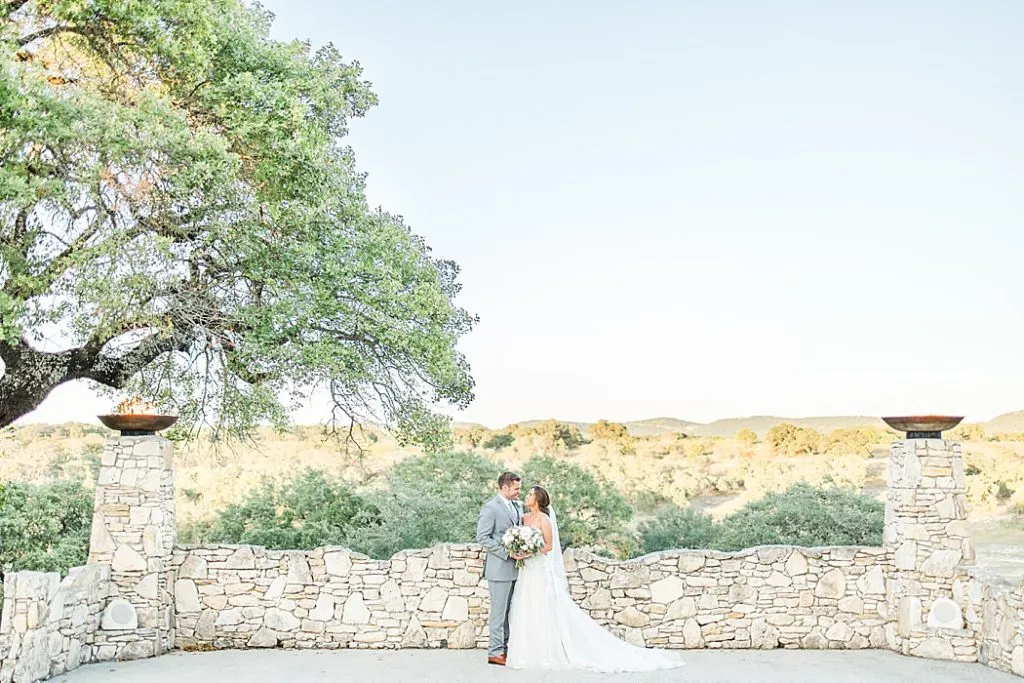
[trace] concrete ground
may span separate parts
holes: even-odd
[[[151,660],[90,665],[52,680],[68,683],[293,683],[477,683],[525,681],[532,683],[636,682],[765,683],[999,683],[1020,682],[1020,678],[976,664],[951,663],[900,656],[887,651],[751,650],[701,650],[685,652],[687,666],[678,670],[645,674],[616,674],[514,671],[486,664],[484,651],[413,650],[393,651],[344,650],[338,651],[249,650],[202,653],[175,653]]]

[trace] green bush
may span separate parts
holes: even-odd
[[[509,447],[514,443],[515,437],[509,433],[501,433],[495,435],[483,443],[482,445],[484,449],[498,450]]]
[[[347,542],[354,525],[365,523],[375,517],[376,512],[342,480],[329,478],[321,471],[309,470],[293,479],[282,483],[267,481],[247,495],[242,502],[230,505],[209,522],[200,522],[182,530],[183,541],[259,545],[274,549],[309,549],[324,545],[339,545]]]
[[[654,519],[641,523],[638,533],[642,552],[646,553],[679,548],[703,548],[732,551],[763,545],[788,545],[806,547],[848,545],[881,546],[884,521],[884,505],[870,497],[848,489],[836,488],[816,488],[806,483],[800,483],[781,493],[771,493],[759,500],[753,501],[716,525],[708,516],[683,508],[672,507],[660,510]]]
[[[476,524],[481,506],[497,492],[497,479],[503,468],[497,463],[484,456],[472,453],[445,453],[406,459],[396,464],[387,475],[386,487],[372,493],[368,498],[377,512],[376,518],[354,528],[349,542],[352,548],[376,558],[387,559],[401,549],[428,547],[436,543],[449,542],[465,543],[474,541]]]
[[[68,569],[86,564],[94,498],[93,493],[78,481],[58,481],[44,484],[32,484],[16,482],[0,484],[0,592],[2,592],[2,577],[5,572],[26,570],[59,572],[64,575]]]
[[[655,518],[641,523],[638,532],[641,551],[645,554],[667,549],[706,549],[715,547],[718,529],[709,515],[686,508],[672,506],[663,508],[657,512]]]
[[[806,547],[844,545],[881,546],[884,521],[884,504],[870,497],[844,488],[816,488],[806,483],[800,483],[781,493],[771,493],[759,500],[752,502],[723,520],[715,546],[722,550],[736,550],[761,545],[790,545]]]
[[[767,440],[771,446],[774,454],[779,455],[796,456],[818,453],[822,442],[822,435],[812,428],[801,427],[788,423],[782,423],[769,429],[767,433]]]
[[[557,513],[561,545],[565,546],[584,547],[616,557],[621,557],[622,549],[632,544],[624,543],[625,525],[632,517],[632,510],[625,498],[614,485],[599,475],[578,465],[548,456],[536,456],[525,463],[523,472],[524,496],[528,486],[542,485],[549,493]]]

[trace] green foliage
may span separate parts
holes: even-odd
[[[677,548],[708,548],[731,551],[763,545],[789,545],[807,547],[842,545],[881,546],[884,521],[884,505],[870,497],[842,488],[816,488],[806,483],[800,483],[781,493],[772,493],[745,506],[719,523],[714,523],[709,516],[684,508],[671,507],[660,510],[654,519],[643,522],[639,528],[640,545],[644,553]]]
[[[524,488],[534,485],[542,485],[549,493],[557,515],[561,542],[563,546],[586,547],[604,551],[616,557],[614,546],[622,546],[621,540],[615,541],[624,533],[625,524],[632,518],[632,511],[624,496],[613,485],[598,474],[570,462],[548,456],[536,456],[525,463],[523,472]]]
[[[756,433],[752,430],[748,428],[741,428],[736,435],[736,439],[741,443],[750,446],[756,444],[758,438]]]
[[[0,80],[0,358],[19,358],[0,377],[0,426],[12,423],[62,383],[80,378],[139,394],[180,415],[184,432],[213,416],[220,436],[247,437],[264,421],[284,428],[290,399],[318,385],[328,390],[339,423],[376,421],[394,429],[401,440],[439,449],[448,442],[447,422],[434,405],[466,406],[472,398],[473,379],[457,344],[476,319],[456,305],[458,266],[436,258],[400,217],[370,208],[352,150],[343,143],[350,120],[363,116],[377,101],[357,62],[345,60],[330,44],[313,52],[307,42],[271,40],[271,14],[245,0],[147,0],[143,2],[36,1],[0,14],[0,45],[5,59]],[[60,329],[68,341],[67,355],[39,351],[46,329]]]
[[[250,492],[242,502],[231,505],[221,511],[211,523],[191,526],[184,535],[189,542],[203,542],[262,545],[274,549],[309,549],[324,545],[341,545],[347,542],[355,525],[365,523],[375,517],[376,512],[342,480],[330,478],[321,471],[310,470],[284,483],[265,481],[262,486]]]
[[[761,499],[750,503],[724,520],[715,547],[724,550],[736,550],[759,545],[791,545],[807,547],[841,545],[881,546],[884,521],[884,505],[870,497],[843,488],[816,488],[806,483],[800,483],[781,493],[770,493]]]
[[[682,549],[693,548],[702,549],[715,547],[718,529],[709,515],[686,508],[671,506],[659,510],[654,518],[641,523],[638,530],[639,544],[644,554],[667,549]]]
[[[517,437],[533,437],[541,441],[545,448],[565,452],[587,443],[578,426],[551,419],[522,425],[513,425],[510,429],[513,435]]]
[[[497,492],[497,479],[503,468],[493,460],[473,453],[437,453],[406,459],[396,464],[387,475],[385,487],[369,495],[368,499],[377,512],[376,517],[352,530],[349,541],[352,548],[376,558],[387,559],[401,549],[428,547],[436,543],[447,542],[465,543],[474,541],[476,524],[481,505]]]
[[[626,439],[630,437],[627,427],[623,424],[602,419],[590,426],[589,432],[592,439],[597,440],[610,440],[612,441]]]
[[[991,435],[990,440],[997,442],[1024,442],[1024,433],[1020,432],[998,432]]]
[[[822,449],[825,453],[838,455],[853,454],[871,455],[871,446],[890,441],[890,435],[885,430],[871,427],[853,427],[833,430],[822,442]]]
[[[497,450],[510,447],[515,442],[515,437],[510,433],[500,433],[483,442],[482,446],[486,449]]]
[[[783,423],[768,429],[767,440],[771,446],[774,454],[779,455],[796,456],[817,453],[821,447],[822,437],[816,430],[787,423]]]
[[[84,565],[88,556],[88,545],[94,498],[92,492],[76,481],[59,481],[40,485],[15,482],[0,484],[0,579],[4,572],[25,570],[66,572],[69,568]]]
[[[958,426],[949,432],[947,438],[951,440],[966,441],[987,441],[988,437],[983,425],[978,423],[966,423]]]

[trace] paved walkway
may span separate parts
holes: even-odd
[[[665,683],[676,682],[719,683],[1020,683],[1020,678],[976,664],[963,664],[903,657],[887,651],[701,650],[686,652],[687,666],[674,671],[645,674],[604,675],[588,673],[528,672],[507,670],[486,664],[483,651],[409,650],[399,651],[376,651],[354,650],[332,651],[252,650],[203,653],[175,653],[151,660],[91,665],[54,679],[66,683],[283,683],[481,683],[499,682],[560,683],[608,682]]]

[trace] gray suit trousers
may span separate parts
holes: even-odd
[[[509,617],[510,605],[515,586],[515,581],[488,581],[491,603],[489,621],[489,630],[490,634],[488,652],[489,657],[498,656],[506,652],[509,638]]]

